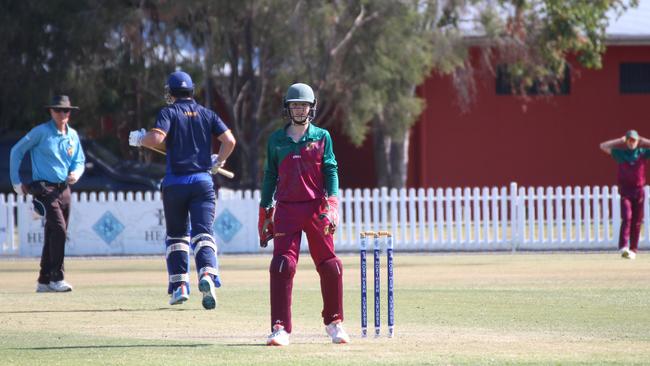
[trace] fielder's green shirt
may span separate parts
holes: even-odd
[[[288,125],[272,134],[267,145],[267,156],[265,166],[260,206],[265,208],[272,206],[273,200],[284,202],[303,202],[330,196],[338,196],[338,167],[333,150],[331,137],[328,131],[311,124],[299,142],[294,142],[286,133]]]

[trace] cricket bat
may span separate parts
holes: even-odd
[[[232,179],[235,177],[234,173],[225,169],[221,168],[214,168],[209,171],[213,174],[218,174],[222,175],[227,178]],[[153,147],[142,145],[142,146],[151,150],[159,153],[163,155],[166,155],[166,148],[165,144],[160,144],[154,147]]]

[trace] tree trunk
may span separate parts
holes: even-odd
[[[258,174],[259,170],[258,166],[259,154],[260,149],[258,144],[251,144],[250,147],[248,162],[249,171],[250,179],[250,183],[247,188],[254,189],[261,186],[259,183],[259,178]]]
[[[373,120],[372,124],[373,124],[372,132],[375,170],[376,174],[377,187],[390,187],[389,177],[392,173],[390,164],[389,165],[390,139],[384,132],[383,125],[383,117],[377,115]]]
[[[389,177],[390,183],[389,182],[391,188],[402,188],[406,187],[408,167],[408,156],[409,144],[410,130],[406,130],[403,139],[393,138],[390,147],[390,157],[391,173]]]
[[[204,89],[204,106],[209,109],[213,109],[212,100],[212,81],[211,68],[213,64],[211,57],[212,53],[211,49],[212,45],[212,40],[211,33],[207,33],[207,34],[204,46],[205,50],[205,55],[203,63],[203,71],[205,80]]]

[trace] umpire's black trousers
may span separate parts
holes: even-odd
[[[40,265],[40,270],[38,280],[39,283],[47,284],[51,281],[59,281],[64,279],[64,262],[66,235],[70,210],[70,190],[67,184],[63,183],[53,183],[42,181],[36,181],[30,184],[30,192],[38,202],[44,206],[45,216],[44,242]]]

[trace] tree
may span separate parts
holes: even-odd
[[[55,93],[70,93],[75,103],[81,102],[86,95],[84,91],[93,90],[92,80],[85,80],[78,75],[85,75],[89,66],[94,60],[107,56],[108,50],[105,46],[105,41],[112,23],[116,20],[104,6],[94,1],[70,1],[60,0],[43,2],[0,1],[0,31],[4,37],[0,45],[0,82],[3,86],[0,90],[0,131],[24,129],[41,122],[47,118],[43,108]],[[80,120],[92,115],[85,107],[80,113]],[[89,18],[94,20],[93,27],[86,27]],[[84,29],[84,31],[70,31],[73,29]]]
[[[606,29],[609,21],[608,12],[619,16],[628,9],[638,5],[638,0],[605,0],[583,1],[551,0],[499,0],[487,6],[477,1],[450,1],[440,23],[461,30],[463,22],[476,25],[474,32],[480,34],[485,69],[494,75],[499,65],[506,67],[513,92],[526,100],[528,96],[528,91],[533,86],[543,94],[552,94],[566,74],[565,70],[570,67],[568,59],[575,56],[578,62],[584,67],[597,69],[601,67],[602,55],[605,51]],[[473,99],[473,75],[475,71],[469,63],[465,62],[456,68],[453,72],[460,82],[455,83],[462,106],[467,107]],[[474,15],[469,17],[463,17],[466,12]],[[473,7],[474,12],[468,12]]]
[[[370,124],[375,115],[390,118],[390,124],[383,129],[400,137],[404,130],[392,126],[413,124],[422,106],[414,96],[414,85],[421,81],[429,69],[427,44],[411,24],[419,15],[414,4],[387,0],[375,1],[334,1],[319,3],[304,1],[246,1],[238,2],[197,0],[177,20],[184,31],[188,32],[195,48],[203,55],[204,70],[210,70],[206,83],[209,94],[214,87],[215,104],[225,105],[227,119],[239,141],[237,168],[243,186],[253,188],[259,185],[262,147],[270,131],[282,124],[281,107],[283,93],[291,83],[301,81],[313,85],[319,98],[316,124],[326,127],[336,126],[355,143],[360,144],[370,130]],[[403,77],[411,78],[404,83]]]
[[[0,130],[23,129],[39,121],[43,105],[54,93],[68,92],[83,108],[76,120],[94,127],[101,115],[110,115],[130,129],[149,127],[162,103],[162,86],[167,75],[177,67],[191,73],[195,80],[198,100],[220,112],[239,140],[238,149],[229,163],[239,174],[238,188],[256,188],[259,184],[264,142],[272,130],[282,125],[282,97],[289,84],[299,81],[312,84],[319,98],[317,124],[338,129],[358,146],[370,135],[375,149],[375,163],[379,186],[402,187],[406,184],[409,132],[425,104],[417,95],[417,86],[432,72],[451,74],[461,104],[468,108],[474,95],[473,83],[477,72],[468,60],[467,30],[481,34],[484,65],[486,71],[494,73],[497,65],[508,64],[513,90],[524,97],[531,84],[548,91],[560,80],[572,54],[586,67],[600,67],[608,11],[622,12],[639,1],[609,0],[580,1],[554,0],[331,0],[320,2],[301,0],[193,0],[188,3],[146,0],[98,1],[76,0],[54,0],[43,3],[0,1],[0,30],[5,41],[0,46],[0,83]]]

